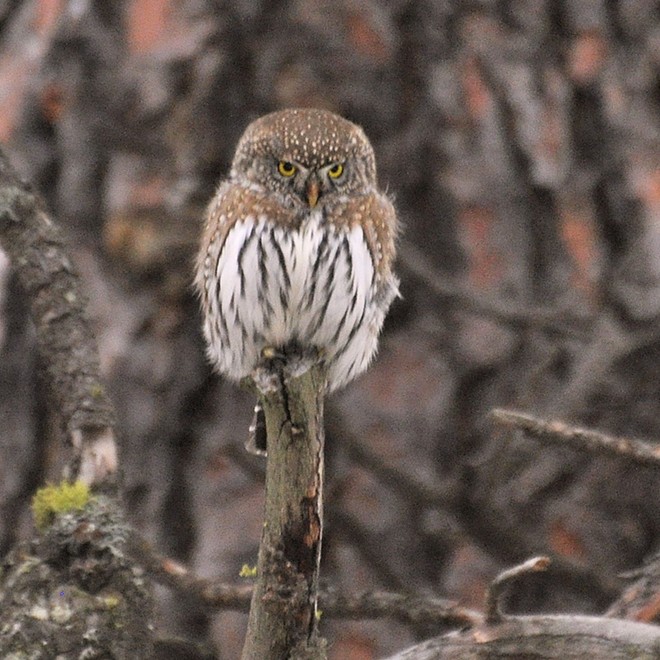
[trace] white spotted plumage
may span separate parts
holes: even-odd
[[[374,152],[361,128],[327,111],[309,109],[278,111],[253,122],[246,130],[237,147],[229,178],[221,184],[209,208],[197,264],[196,286],[201,298],[208,354],[219,372],[236,381],[250,375],[260,362],[265,348],[286,354],[296,350],[317,349],[327,365],[327,386],[330,391],[344,385],[366,369],[375,353],[385,314],[398,290],[398,281],[392,270],[397,216],[388,198],[377,189]]]

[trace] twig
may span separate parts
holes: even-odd
[[[529,573],[543,571],[547,570],[551,562],[549,558],[545,556],[541,556],[532,558],[519,565],[504,571],[497,576],[492,582],[487,590],[486,599],[486,624],[492,624],[499,623],[505,618],[500,609],[500,601],[503,593],[509,587],[511,582]]]
[[[86,313],[86,301],[60,231],[48,214],[42,201],[16,174],[4,153],[0,149],[0,243],[8,255],[28,300],[36,332],[38,350],[44,366],[50,392],[55,401],[55,408],[62,417],[68,438],[75,450],[74,460],[69,467],[70,477],[82,479],[89,484],[111,483],[118,468],[113,428],[114,410],[100,379],[97,346]]]
[[[324,617],[358,619],[366,619],[390,617],[406,624],[419,625],[440,624],[452,627],[471,627],[481,623],[484,617],[478,612],[458,606],[455,602],[443,599],[380,591],[357,594],[338,594],[331,591],[322,591],[319,596],[320,606]]]
[[[611,436],[592,430],[571,426],[559,421],[548,421],[540,419],[528,414],[502,409],[493,409],[490,414],[491,418],[500,425],[521,430],[530,437],[564,446],[568,445],[581,451],[618,457],[645,466],[660,467],[660,446],[654,446],[640,440]]]
[[[129,539],[129,546],[130,552],[136,563],[141,566],[151,579],[174,590],[179,594],[198,602],[201,606],[209,608],[226,609],[248,612],[253,590],[252,584],[233,585],[210,579],[199,578],[189,572],[185,566],[174,560],[158,553],[150,543],[133,531]]]

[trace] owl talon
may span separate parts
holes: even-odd
[[[283,352],[274,347],[270,346],[265,346],[261,351],[261,355],[262,359],[267,360],[273,360],[277,359],[284,360],[286,356],[285,356]]]

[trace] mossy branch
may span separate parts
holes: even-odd
[[[71,483],[64,481],[56,485],[50,484],[38,490],[32,500],[32,511],[36,527],[43,532],[48,525],[52,523],[56,515],[82,509],[90,502],[91,498],[89,487],[82,481]]]

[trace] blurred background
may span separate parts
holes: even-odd
[[[246,124],[266,111],[293,106],[326,107],[363,126],[377,153],[380,180],[394,199],[404,225],[398,263],[403,297],[391,308],[377,361],[367,374],[328,401],[326,529],[322,576],[326,583],[345,593],[379,589],[443,596],[480,609],[485,587],[499,569],[541,552],[556,559],[552,570],[521,585],[508,607],[515,612],[603,612],[621,591],[618,575],[660,548],[660,501],[658,472],[539,443],[496,430],[486,417],[492,406],[505,406],[652,441],[660,440],[660,27],[658,2],[650,0],[380,0],[234,0],[6,0],[0,3],[0,140],[15,165],[41,192],[66,233],[86,290],[100,347],[103,370],[118,410],[125,503],[132,523],[162,551],[203,576],[238,582],[242,563],[255,564],[262,517],[264,463],[242,449],[253,403],[251,396],[212,374],[205,360],[191,273],[203,212]],[[0,252],[0,553],[30,533],[29,497],[57,465],[57,414],[48,407],[23,296]],[[208,643],[221,660],[238,658],[247,620],[242,614],[204,612],[159,590],[159,630]],[[387,621],[323,621],[332,660],[366,660],[392,652],[440,630],[413,628]]]

